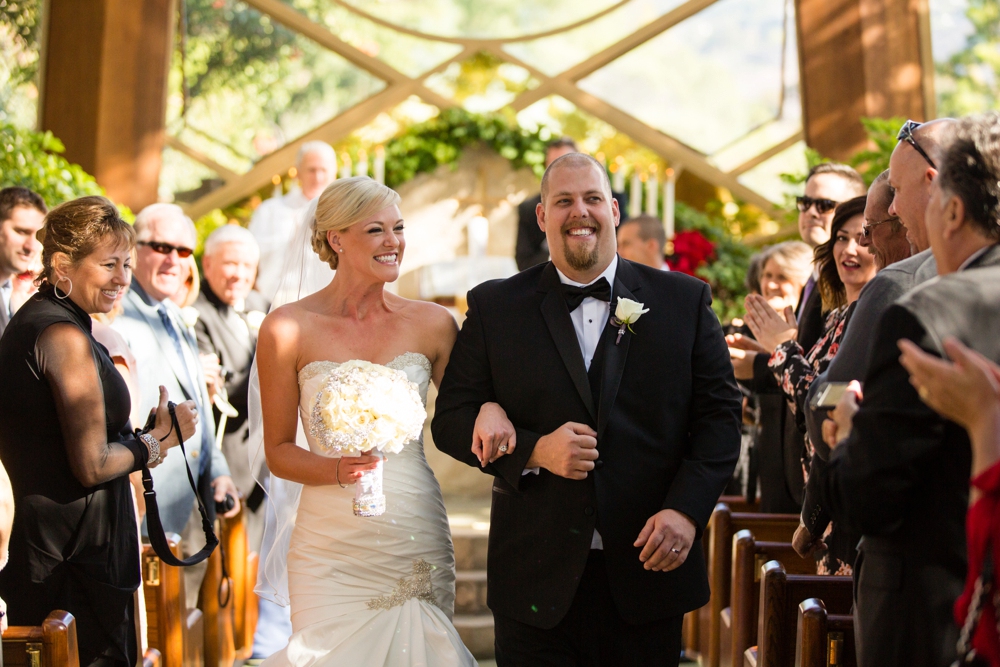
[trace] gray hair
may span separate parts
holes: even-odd
[[[950,134],[951,141],[939,164],[938,182],[941,189],[950,195],[957,196],[964,204],[966,220],[970,221],[979,233],[995,242],[1000,239],[1000,114],[994,111],[966,117],[955,123]]]
[[[768,261],[774,260],[783,271],[793,280],[803,285],[807,282],[812,272],[813,250],[806,244],[800,241],[787,241],[774,245],[763,252],[760,267],[762,273]]]
[[[307,155],[315,153],[320,154],[336,165],[336,154],[333,148],[327,142],[315,140],[303,143],[299,148],[296,159],[296,165],[301,165]]]
[[[197,234],[195,226],[191,218],[186,215],[181,207],[174,204],[164,203],[155,203],[144,208],[135,216],[134,227],[137,242],[148,241],[152,235],[152,226],[155,221],[172,219],[180,221],[190,236],[192,248],[197,240]]]
[[[240,225],[230,224],[226,224],[213,231],[204,242],[203,256],[207,256],[211,255],[223,245],[230,243],[240,243],[251,247],[254,255],[259,259],[260,250],[257,240],[250,231]]]

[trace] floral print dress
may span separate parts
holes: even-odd
[[[801,430],[805,430],[803,416],[807,394],[815,378],[825,371],[838,350],[846,327],[850,310],[847,304],[829,312],[826,317],[824,333],[807,353],[795,340],[787,341],[778,346],[769,359],[768,365],[782,389],[797,419]],[[809,523],[810,532],[815,536],[820,532],[828,548],[817,563],[817,574],[851,575],[856,540],[839,532],[819,508],[806,508],[802,513],[818,519]],[[815,449],[807,437],[803,475],[808,483],[808,468],[814,464]]]

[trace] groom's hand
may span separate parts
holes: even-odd
[[[640,561],[644,563],[644,569],[655,571],[669,571],[675,569],[685,562],[696,535],[696,526],[690,518],[674,509],[661,511],[649,518],[634,544],[635,547],[643,547],[639,557]]]
[[[586,424],[568,422],[553,432],[539,438],[525,468],[543,468],[556,475],[575,480],[584,480],[595,466],[594,462],[600,457],[597,449],[596,432]]]

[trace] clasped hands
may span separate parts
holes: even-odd
[[[733,334],[726,337],[736,378],[743,380],[752,379],[755,356],[762,353],[769,355],[782,343],[795,338],[798,330],[793,310],[789,307],[785,308],[783,315],[774,310],[762,296],[752,293],[745,298],[746,322],[757,340],[737,334]]]
[[[584,480],[594,468],[599,457],[596,431],[587,424],[567,422],[551,433],[539,438],[525,467],[530,468],[543,468],[556,475],[573,480]],[[675,510],[667,509],[659,512],[648,519],[633,545],[642,548],[639,558],[645,570],[661,572],[677,569],[686,559],[696,536],[696,526],[689,517]],[[472,449],[483,467],[504,455],[513,453],[516,443],[516,433],[504,410],[496,402],[482,405],[474,429]],[[505,453],[499,450],[505,443],[507,447]]]

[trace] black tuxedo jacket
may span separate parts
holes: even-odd
[[[709,594],[704,554],[697,538],[683,566],[665,574],[645,571],[633,544],[648,518],[665,508],[680,511],[696,523],[699,537],[734,468],[740,449],[741,401],[720,323],[712,310],[709,286],[695,278],[619,260],[611,303],[622,297],[642,302],[649,309],[615,345],[616,328],[606,327],[599,396],[593,396],[584,362],[556,270],[551,263],[533,267],[509,279],[485,283],[470,291],[468,316],[456,342],[438,395],[432,429],[437,448],[470,465],[480,466],[471,449],[473,426],[483,402],[499,402],[517,429],[517,450],[486,467],[485,472],[495,476],[488,559],[488,602],[492,611],[536,627],[552,628],[567,614],[587,559],[595,527],[602,536],[610,584],[619,613],[632,624],[673,617],[706,604]],[[538,439],[568,422],[587,423],[597,431],[599,462],[586,480],[574,481],[548,473],[521,475]]]
[[[219,357],[221,365],[231,373],[225,383],[229,401],[239,413],[238,417],[228,419],[223,440],[223,451],[229,464],[234,482],[244,498],[248,498],[256,484],[253,475],[261,472],[250,470],[246,444],[248,436],[248,400],[250,373],[255,351],[256,337],[251,330],[249,341],[240,334],[235,327],[246,326],[246,312],[259,311],[266,314],[268,309],[267,301],[257,292],[251,292],[246,299],[245,313],[239,313],[223,302],[213,293],[207,282],[202,282],[201,291],[194,305],[199,314],[195,332],[200,353],[214,353]],[[213,410],[217,424],[222,414],[213,405]]]
[[[943,340],[950,335],[1000,364],[1000,246],[994,246],[965,270],[923,283],[887,309],[879,322],[864,383],[864,400],[855,418],[851,436],[834,450],[819,482],[821,498],[835,521],[844,523],[863,536],[857,565],[857,613],[863,633],[861,640],[863,665],[948,665],[954,658],[957,633],[951,607],[963,588],[966,569],[965,528],[971,460],[969,439],[963,428],[942,418],[922,402],[899,361],[898,339],[907,338],[934,355],[944,356]]]

